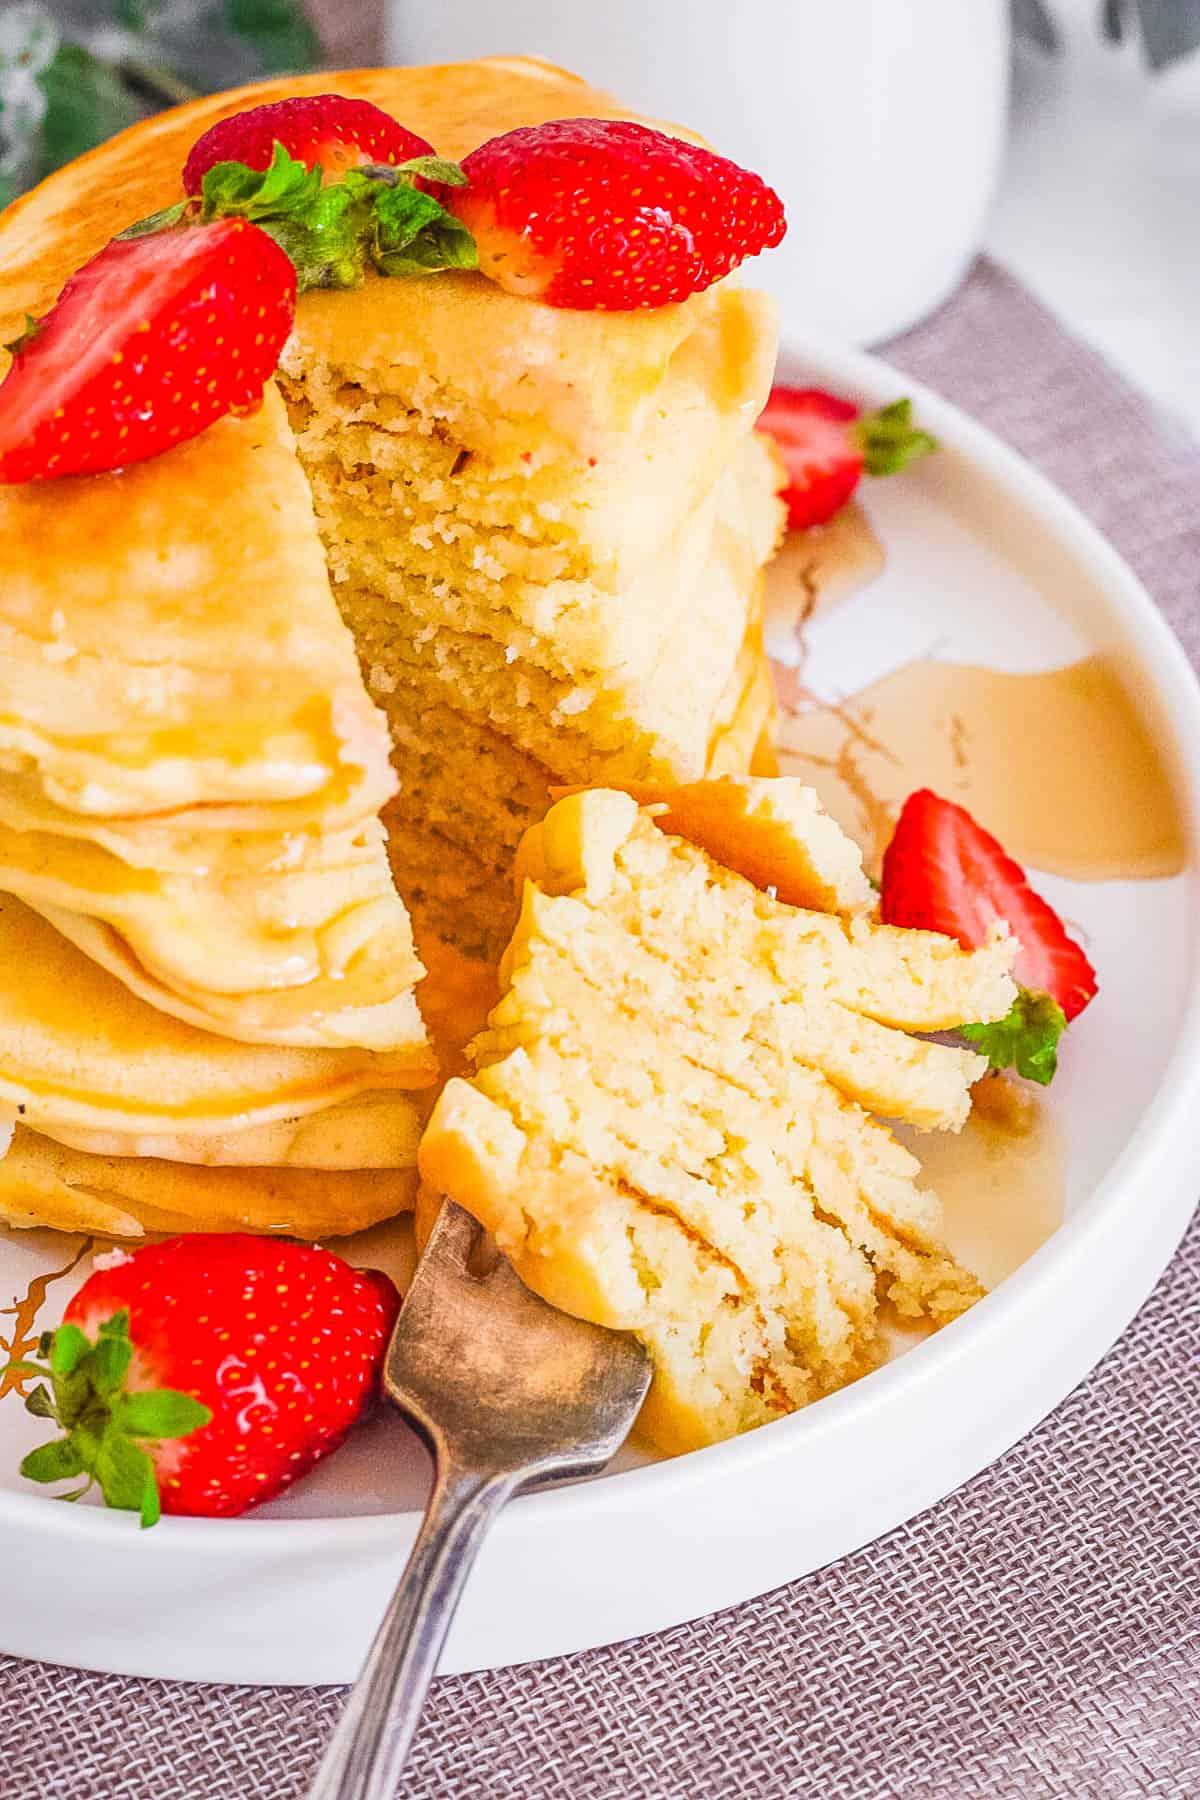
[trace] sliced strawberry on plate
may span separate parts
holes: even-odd
[[[446,197],[446,204],[475,236],[480,270],[509,291],[566,308],[624,310],[656,307],[683,300],[728,274],[745,259],[779,243],[786,229],[782,202],[762,179],[711,151],[633,122],[584,118],[519,128],[487,141],[462,160],[468,185]]]
[[[114,241],[69,279],[53,308],[13,347],[13,363],[0,387],[0,481],[9,483],[110,470],[151,457],[200,432],[224,414],[256,408],[293,322],[297,278],[287,254],[262,231],[239,217],[204,225],[182,226]]]
[[[849,501],[864,473],[874,476],[892,475],[937,447],[935,439],[912,424],[911,400],[902,399],[872,414],[862,415],[853,403],[819,389],[802,389],[776,385],[758,422],[758,429],[775,440],[788,477],[782,496],[788,509],[789,529],[802,529],[826,523]]]
[[[59,1330],[45,1335],[39,1348],[47,1366],[21,1362],[9,1368],[40,1381],[25,1401],[30,1413],[55,1420],[65,1434],[25,1456],[21,1473],[40,1484],[70,1480],[99,1485],[107,1505],[140,1512],[144,1526],[169,1513],[232,1517],[280,1493],[338,1446],[375,1397],[380,1369],[400,1299],[383,1274],[358,1270],[321,1248],[241,1234],[196,1234],[105,1257],[72,1300]]]
[[[233,161],[259,171],[269,168],[276,144],[281,144],[291,157],[309,167],[319,166],[332,176],[366,165],[396,165],[435,154],[430,144],[369,101],[332,94],[289,98],[252,108],[218,121],[199,138],[189,154],[183,173],[184,191],[193,196],[201,192],[204,175],[218,162]]]
[[[1023,870],[964,808],[923,788],[907,798],[882,864],[881,911],[886,923],[942,932],[957,939],[966,948],[980,948],[998,919],[1005,922],[1022,946],[1013,974],[1023,988],[1052,995],[1070,1021],[1079,1014],[1097,992],[1096,974],[1082,948],[1070,937],[1054,909],[1030,887]]]
[[[1005,921],[1021,946],[1013,972],[1021,991],[1011,1015],[991,1025],[968,1025],[965,1034],[999,1066],[1014,1066],[1034,1079],[1048,1081],[1054,1071],[1054,1044],[1061,1030],[1088,1005],[1098,990],[1096,974],[1081,946],[1070,936],[1054,909],[1030,887],[1023,870],[965,809],[923,788],[908,797],[883,860],[880,911],[887,924],[944,933],[971,950],[983,945],[998,921]]]

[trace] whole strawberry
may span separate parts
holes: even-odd
[[[564,308],[623,310],[660,307],[705,289],[750,257],[781,242],[786,226],[780,197],[762,179],[707,149],[633,122],[582,118],[516,129],[484,143],[462,161],[468,185],[447,196],[445,203],[475,236],[479,269],[509,291]]]
[[[199,195],[206,172],[220,162],[233,161],[263,172],[270,166],[277,143],[295,160],[309,167],[318,166],[333,176],[366,165],[395,165],[434,154],[430,144],[369,101],[332,94],[289,98],[248,109],[216,122],[195,142],[182,172],[185,193]]]
[[[874,413],[862,416],[854,403],[817,388],[802,389],[776,385],[756,427],[774,440],[788,479],[781,496],[788,509],[788,528],[798,530],[826,523],[850,500],[864,474],[878,477],[896,473],[937,448],[935,439],[912,423],[911,402],[904,398]]]
[[[294,318],[296,275],[289,258],[267,234],[241,217],[116,239],[67,281],[51,312],[31,325],[14,349],[13,363],[0,387],[0,481],[8,483],[100,472],[147,459],[199,433],[227,413],[258,406]]]
[[[44,1336],[39,1350],[49,1365],[13,1364],[20,1373],[44,1377],[25,1402],[32,1414],[55,1419],[66,1435],[28,1454],[21,1473],[40,1483],[86,1477],[75,1498],[96,1482],[108,1505],[140,1512],[143,1525],[154,1524],[161,1512],[231,1517],[280,1493],[337,1447],[372,1400],[399,1301],[391,1282],[375,1271],[359,1272],[325,1249],[241,1234],[196,1234],[117,1254],[92,1274],[69,1304],[61,1328]]]

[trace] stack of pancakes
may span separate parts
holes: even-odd
[[[253,418],[227,418],[192,441],[127,471],[0,490],[0,1131],[16,1126],[0,1168],[0,1216],[118,1234],[186,1226],[348,1232],[411,1203],[422,1097],[439,1076],[414,991],[422,975],[409,915],[440,979],[463,983],[451,952],[496,955],[512,922],[514,850],[556,781],[677,780],[748,766],[771,706],[759,624],[760,573],[780,527],[773,458],[750,430],[767,391],[776,338],[770,304],[729,284],[648,314],[569,313],[513,298],[477,275],[444,275],[303,296],[278,380]],[[533,62],[310,76],[204,100],[149,121],[52,177],[0,222],[0,338],[47,310],[65,279],[128,223],[178,199],[186,152],[213,120],[283,94],[336,90],[376,101],[451,157],[518,123],[620,110],[580,82]],[[447,1009],[437,990],[423,1002],[431,1020]]]

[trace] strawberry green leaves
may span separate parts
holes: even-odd
[[[859,417],[850,428],[862,451],[865,473],[875,477],[891,475],[901,471],[914,461],[938,449],[937,439],[912,423],[912,399],[902,398],[874,413]]]
[[[476,245],[469,231],[429,194],[406,183],[383,188],[377,196],[372,221],[371,259],[377,271],[386,276],[408,277],[451,268],[472,269],[477,266]],[[421,162],[457,169],[455,165],[444,165],[440,159],[426,158]],[[459,185],[464,178],[457,172]]]
[[[276,141],[269,166],[260,170],[233,159],[212,164],[203,175],[199,199],[180,202],[132,225],[120,235],[124,239],[141,237],[184,223],[204,225],[221,218],[240,217],[258,226],[287,254],[296,271],[298,293],[316,287],[344,289],[359,286],[370,268],[390,278],[423,275],[446,269],[475,269],[478,260],[472,234],[419,181],[446,187],[464,186],[466,179],[457,163],[432,155],[419,155],[399,164],[369,164],[345,170],[337,180],[326,180],[320,163],[304,164]]]
[[[208,171],[203,180],[200,218],[205,222],[215,217],[235,215],[245,217],[255,223],[301,215],[310,207],[322,187],[322,172],[319,166],[309,167],[289,156],[282,145],[276,144],[271,164],[264,170],[255,170],[238,161],[219,162]]]
[[[21,1464],[21,1475],[36,1482],[44,1484],[78,1478],[84,1471],[83,1455],[78,1445],[70,1439],[61,1439],[43,1445],[29,1453]]]
[[[364,278],[375,184],[358,175],[324,187],[320,167],[305,168],[277,144],[271,166],[260,172],[234,161],[215,164],[204,177],[200,214],[202,224],[219,217],[242,216],[259,226],[285,251],[296,269],[298,292],[314,287],[352,288]]]
[[[41,1485],[85,1477],[83,1486],[60,1497],[75,1501],[97,1483],[108,1506],[138,1512],[144,1528],[157,1522],[161,1511],[155,1463],[142,1441],[183,1438],[211,1421],[211,1410],[186,1393],[171,1389],[127,1391],[126,1382],[133,1356],[128,1313],[121,1311],[103,1323],[94,1342],[79,1327],[69,1323],[43,1336],[38,1347],[43,1363],[23,1362],[8,1365],[10,1371],[39,1379],[24,1404],[31,1415],[56,1421],[65,1435],[30,1452],[21,1463],[21,1475]]]
[[[153,1461],[146,1452],[115,1430],[107,1430],[96,1444],[89,1471],[101,1488],[107,1507],[138,1512],[143,1530],[156,1524],[162,1512]]]
[[[184,1392],[170,1389],[158,1389],[122,1394],[114,1410],[117,1421],[128,1436],[139,1438],[167,1439],[185,1436],[208,1420],[209,1410]]]
[[[966,1025],[960,1028],[961,1034],[977,1051],[987,1056],[993,1069],[1015,1069],[1020,1076],[1042,1085],[1048,1085],[1056,1073],[1058,1040],[1068,1024],[1063,1009],[1051,996],[1021,988],[1008,1014],[1001,1020],[988,1024]]]
[[[277,143],[269,167],[261,172],[238,162],[218,162],[204,174],[199,216],[202,222],[225,216],[243,216],[268,233],[288,255],[296,269],[299,292],[314,287],[348,288],[360,284],[370,266],[386,276],[408,276],[476,266],[475,245],[470,233],[432,195],[416,185],[418,178],[456,186],[465,180],[457,165],[436,157],[420,156],[400,165],[373,165],[347,170],[339,181],[324,182],[320,166],[306,167]]]
[[[189,201],[181,201],[159,210],[132,224],[116,235],[116,241],[126,241],[152,235],[182,223],[189,212],[190,205]]]

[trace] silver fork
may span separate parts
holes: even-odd
[[[435,1458],[435,1480],[419,1536],[309,1793],[309,1800],[392,1800],[432,1677],[463,1588],[488,1528],[503,1505],[517,1493],[601,1471],[623,1444],[651,1379],[649,1360],[633,1337],[579,1321],[552,1308],[526,1288],[503,1258],[482,1270],[483,1233],[473,1218],[451,1201],[444,1201],[393,1332],[385,1365],[384,1390],[430,1442]]]

